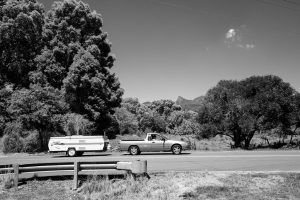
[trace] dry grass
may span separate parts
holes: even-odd
[[[199,140],[197,139],[193,136],[172,136],[171,135],[172,139],[181,140],[188,142],[190,144],[191,150],[211,151],[217,151],[230,150],[232,141],[228,136],[222,136],[216,135],[218,136],[208,139],[203,139]]]
[[[129,177],[126,179],[113,179],[93,177],[83,182],[80,188],[76,191],[71,190],[72,181],[68,180],[62,181],[31,181],[24,185],[20,186],[17,192],[12,189],[4,189],[0,190],[0,200],[23,200],[36,199],[51,200],[49,199],[62,200],[68,199],[75,200],[132,200],[180,200],[185,199],[194,200],[199,199],[224,200],[249,199],[262,200],[280,199],[295,200],[300,199],[300,174],[292,173],[267,173],[269,174],[245,172],[243,173],[231,172],[172,172],[165,174],[152,174],[151,179],[141,178],[135,180]]]
[[[14,178],[12,174],[6,173],[8,174],[0,174],[0,189],[9,189],[13,187],[14,185]]]
[[[141,179],[135,181],[131,179],[121,180],[93,179],[83,185],[80,192],[83,199],[96,200],[96,199],[136,200],[142,199],[149,200],[154,200],[161,199],[165,200],[198,199],[216,199],[229,200],[244,199],[249,200],[255,199],[259,200],[266,199],[288,199],[292,200],[300,199],[300,174],[272,174],[250,173],[216,172],[197,172],[177,173],[176,172],[160,175],[152,175],[151,180]]]

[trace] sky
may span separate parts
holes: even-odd
[[[168,99],[175,101],[179,95],[189,100],[204,95],[221,80],[240,80],[255,75],[275,75],[281,77],[285,82],[289,82],[294,89],[300,92],[300,0],[168,0],[82,0],[90,5],[91,9],[101,14],[103,19],[103,31],[108,33],[108,37],[112,45],[112,51],[117,59],[112,70],[118,77],[124,92],[124,97],[136,97],[141,102]],[[52,0],[37,0],[44,4],[46,11],[51,8]]]

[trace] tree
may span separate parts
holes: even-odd
[[[91,130],[94,126],[94,124],[88,120],[83,116],[75,113],[69,113],[64,116],[64,129],[68,136],[69,135],[88,135],[91,131]]]
[[[281,127],[281,131],[286,131],[290,126],[290,116],[293,110],[292,104],[295,94],[295,90],[287,83],[282,81],[282,79],[276,76],[252,76],[252,77],[239,81],[220,81],[217,86],[208,91],[203,107],[199,110],[199,122],[207,127],[210,127],[213,134],[225,134],[232,138],[235,147],[240,147],[249,148],[252,139],[255,133]]]
[[[120,85],[117,81],[116,77],[112,74],[104,74],[100,73],[99,68],[99,62],[88,52],[82,49],[76,56],[67,76],[64,81],[64,92],[66,101],[70,104],[70,109],[76,113],[83,114],[87,114],[87,115],[91,121],[97,122],[101,123],[101,117],[109,113],[114,113],[113,108],[118,107],[121,102],[121,97],[123,93],[119,86]]]
[[[70,104],[70,108],[71,112],[87,116],[88,120],[96,124],[103,123],[96,128],[97,134],[101,133],[104,129],[109,127],[109,124],[102,124],[108,119],[106,115],[112,114],[115,108],[120,106],[123,91],[120,87],[117,77],[110,70],[112,67],[115,59],[111,52],[111,45],[107,38],[107,34],[102,32],[102,22],[101,15],[95,12],[90,10],[89,6],[81,1],[69,0],[65,0],[61,2],[56,2],[46,17],[44,28],[44,36],[45,46],[40,55],[36,58],[37,66],[37,70],[31,74],[31,79],[33,83],[45,86],[49,85],[58,89],[62,89],[66,102]]]
[[[293,104],[293,111],[291,116],[290,117],[291,124],[292,124],[290,132],[291,137],[290,139],[290,143],[292,143],[293,137],[293,136],[297,134],[297,131],[300,127],[300,93],[297,92],[294,99]]]
[[[136,116],[127,110],[126,108],[122,107],[116,109],[115,116],[118,122],[120,130],[120,134],[122,135],[127,134],[137,134],[138,130],[138,122]]]
[[[8,106],[12,92],[12,91],[9,86],[7,86],[0,89],[0,137],[2,137],[3,136],[6,124],[10,121],[10,116],[6,110]]]
[[[111,71],[115,58],[111,51],[111,45],[107,38],[107,33],[102,32],[102,22],[101,15],[91,10],[87,4],[76,0],[66,0],[54,3],[52,9],[45,15],[43,6],[35,0],[1,0],[0,5],[0,110],[0,135],[12,135],[8,139],[21,136],[20,142],[24,142],[26,152],[40,145],[40,151],[45,149],[48,137],[55,134],[101,134],[106,133],[112,137],[119,132],[118,123],[113,115],[115,108],[120,106],[123,91],[117,78]],[[37,137],[40,142],[33,142]]]
[[[159,100],[157,101],[153,101],[149,106],[149,108],[157,113],[161,116],[162,116],[166,119],[173,111],[177,111],[181,110],[181,106],[178,105],[174,102],[170,100]]]
[[[127,98],[123,99],[121,104],[122,106],[123,107],[133,114],[137,115],[138,113],[138,111],[141,106],[141,104],[140,104],[138,99],[136,98]]]
[[[34,0],[20,0],[18,1],[1,1],[0,8],[0,80],[0,86],[6,83],[13,83],[15,87],[29,87],[29,73],[36,69],[34,58],[39,54],[42,47],[42,43],[43,25],[44,21],[43,17],[44,13],[43,6]]]
[[[10,102],[7,111],[10,115],[12,120],[12,124],[20,124],[19,127],[20,127],[19,131],[14,131],[14,129],[9,129],[8,130],[9,126],[6,127],[6,134],[9,135],[12,131],[20,136],[18,137],[27,137],[26,131],[37,131],[39,135],[40,150],[46,150],[49,137],[53,135],[57,132],[63,133],[61,123],[63,115],[65,114],[67,109],[67,105],[61,100],[61,95],[59,91],[52,88],[43,88],[39,86],[34,86],[29,89],[25,89],[17,90],[12,94]]]

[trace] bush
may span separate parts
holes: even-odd
[[[0,177],[0,186],[1,186],[6,189],[9,189],[13,187],[14,185],[14,176],[11,174],[7,174],[9,173],[2,175]]]
[[[208,139],[216,136],[217,135],[217,131],[215,126],[211,124],[204,124],[202,125],[201,126],[199,132],[196,136],[197,139],[199,140],[204,139]]]
[[[25,139],[24,137],[23,143],[23,147],[22,151],[25,152],[33,153],[34,152],[38,152],[40,148],[40,145],[39,134],[37,130],[32,130],[34,131],[27,131],[28,135]]]
[[[3,152],[3,140],[4,139],[0,138],[0,153]]]
[[[7,135],[4,136],[2,140],[3,144],[3,152],[6,153],[14,153],[21,152],[23,148],[23,141],[20,136],[14,133]]]

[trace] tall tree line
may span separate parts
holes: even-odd
[[[47,140],[53,135],[76,134],[101,134],[113,124],[115,120],[113,116],[114,108],[120,106],[123,91],[115,74],[111,72],[115,59],[111,51],[111,45],[108,39],[108,34],[102,31],[103,21],[100,14],[91,10],[87,4],[81,1],[71,0],[66,0],[54,3],[50,11],[45,12],[43,5],[34,0],[12,0],[8,1],[1,1],[0,8],[0,109],[0,136],[3,136],[4,150],[9,151],[39,151],[47,149]]]

